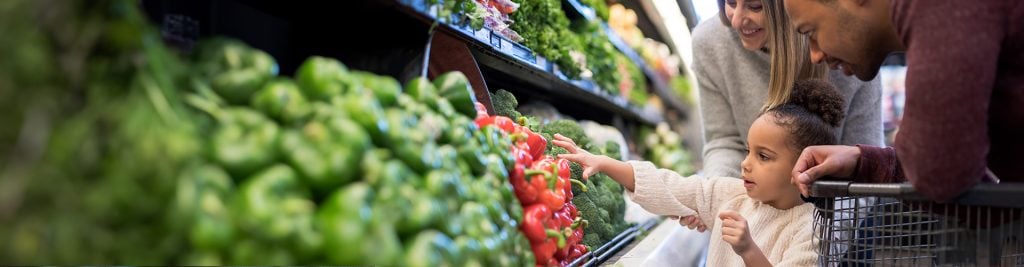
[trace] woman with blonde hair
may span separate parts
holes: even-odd
[[[844,108],[846,118],[834,131],[840,144],[884,144],[881,117],[881,88],[878,80],[864,82],[842,74],[842,70],[828,71],[825,66],[810,63],[807,38],[794,32],[781,0],[718,0],[719,20],[709,19],[698,25],[693,32],[694,75],[698,82],[701,116],[704,136],[703,177],[740,177],[740,171],[738,167],[746,155],[746,135],[753,122],[761,112],[782,104],[789,98],[791,89],[796,81],[811,78],[825,78],[836,87],[847,104]],[[702,224],[692,216],[680,218],[680,223],[698,231],[675,229],[644,263],[650,266],[673,265],[699,265],[705,253],[691,247],[707,247],[710,235],[698,233],[709,227]]]

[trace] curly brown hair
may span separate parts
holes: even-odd
[[[845,115],[845,104],[841,95],[829,82],[818,79],[809,79],[795,82],[789,100],[783,104],[765,111],[762,115],[771,115],[775,123],[787,129],[793,137],[791,145],[799,151],[806,147],[816,145],[833,145],[837,143],[837,138],[835,134],[835,128],[839,126]]]

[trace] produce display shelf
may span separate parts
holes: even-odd
[[[645,222],[631,227],[619,234],[611,240],[597,248],[587,253],[570,263],[567,267],[575,267],[579,266],[586,267],[599,266],[615,255],[620,251],[628,246],[640,236],[644,234],[653,228],[660,222],[660,218],[653,218]]]
[[[659,75],[650,67],[637,51],[627,44],[615,31],[610,28],[606,22],[600,21],[601,25],[612,44],[629,59],[639,65],[642,71],[648,78],[651,82],[652,91],[668,104],[669,108],[674,109],[682,115],[687,114],[688,108],[670,86],[668,82]],[[589,21],[599,21],[595,11],[578,0],[564,0],[571,8],[578,15]]]
[[[436,23],[439,30],[448,32],[465,41],[472,47],[480,65],[504,73],[533,85],[546,93],[571,101],[580,101],[621,115],[625,118],[651,125],[657,124],[665,119],[659,114],[645,110],[628,102],[624,97],[612,94],[600,89],[593,81],[569,79],[552,63],[532,52],[529,48],[512,41],[485,27],[475,30],[454,18],[452,23],[445,23],[438,19],[436,6],[430,5],[424,0],[395,0],[397,9],[432,24]]]

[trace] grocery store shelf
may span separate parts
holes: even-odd
[[[667,104],[669,108],[674,110],[683,115],[687,114],[688,108],[675,93],[667,82],[650,67],[637,51],[627,44],[614,30],[610,28],[606,22],[600,21],[602,28],[614,46],[628,58],[637,64],[650,82],[651,91],[661,98]],[[599,21],[594,10],[577,0],[566,0],[562,3],[567,3],[575,13],[575,14],[589,21]]]
[[[581,16],[588,21],[595,21],[599,20],[594,9],[584,4],[578,0],[564,0],[562,5],[567,4],[572,8],[570,9],[580,16]]]
[[[568,79],[554,64],[534,54],[531,50],[500,35],[486,28],[475,30],[466,25],[456,25],[439,22],[436,17],[437,11],[423,0],[397,0],[396,8],[413,16],[427,23],[438,23],[438,29],[448,32],[465,41],[473,48],[481,67],[493,69],[531,84],[548,94],[571,101],[578,101],[619,114],[625,118],[652,125],[664,120],[660,114],[649,112],[629,103],[625,98],[603,91],[592,81]]]

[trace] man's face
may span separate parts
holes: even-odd
[[[809,37],[811,60],[815,63],[827,63],[832,70],[841,68],[846,75],[856,75],[860,80],[867,81],[871,80],[877,75],[879,68],[890,51],[884,50],[879,39],[880,34],[874,26],[876,21],[870,19],[876,9],[870,9],[859,5],[853,1],[835,0],[826,3],[821,0],[785,0],[784,4],[793,25],[797,32]]]

